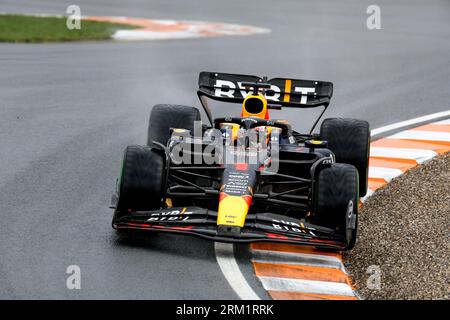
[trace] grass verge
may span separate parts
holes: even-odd
[[[135,27],[129,25],[83,20],[81,22],[81,29],[69,30],[66,25],[67,17],[47,17],[31,16],[8,14],[0,14],[0,42],[46,42],[69,41],[96,40],[104,40],[109,39],[114,32],[119,29],[131,29]]]

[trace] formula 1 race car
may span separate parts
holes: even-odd
[[[356,239],[359,198],[367,193],[370,134],[368,121],[330,117],[321,122],[320,133],[313,132],[329,104],[334,89],[331,82],[277,78],[270,79],[254,76],[207,72],[200,72],[198,97],[210,123],[202,124],[199,110],[193,107],[174,105],[157,105],[152,108],[149,122],[147,146],[132,145],[125,149],[122,167],[111,206],[115,210],[112,225],[116,230],[147,230],[192,235],[220,242],[253,242],[264,241],[296,244],[336,250],[352,249]],[[299,112],[305,108],[324,107],[309,133],[298,133],[286,120],[270,120],[269,109],[280,109],[284,107],[298,108]],[[242,104],[241,115],[213,119],[208,99]]]

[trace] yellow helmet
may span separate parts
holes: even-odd
[[[257,117],[265,119],[269,119],[269,115],[267,105],[267,99],[262,94],[258,93],[259,94],[249,94],[244,100],[242,105],[242,109],[241,116],[244,117],[251,117],[249,116]]]

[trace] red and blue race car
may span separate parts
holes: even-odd
[[[113,227],[118,230],[146,230],[191,235],[222,242],[248,242],[265,241],[290,243],[337,250],[351,249],[355,245],[359,198],[365,195],[367,191],[370,132],[368,122],[354,119],[332,118],[323,120],[317,134],[314,130],[329,105],[334,90],[331,82],[279,78],[269,79],[255,76],[208,72],[200,72],[198,97],[210,123],[202,124],[199,110],[195,107],[175,105],[155,105],[151,111],[147,145],[132,145],[125,149],[122,167],[112,203],[114,210]],[[306,108],[324,108],[308,134],[295,131],[287,120],[270,119],[269,110],[285,108],[297,108],[300,113]],[[242,104],[241,115],[213,118],[209,104],[210,100]]]

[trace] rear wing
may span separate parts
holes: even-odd
[[[268,101],[269,108],[279,109],[284,106],[285,107],[310,108],[322,106],[325,108],[314,125],[313,129],[325,111],[329,104],[333,93],[333,84],[330,82],[310,80],[279,78],[268,79],[256,76],[213,72],[200,72],[199,77],[199,88],[197,92],[201,102],[210,122],[213,122],[211,111],[208,105],[207,98],[224,102],[242,103],[247,95],[251,94],[254,89],[247,85],[250,83],[257,83],[264,84],[269,88],[262,91]]]
[[[306,108],[322,106],[328,106],[332,97],[333,89],[333,84],[330,82],[281,78],[275,78],[268,80],[261,78],[257,76],[209,72],[201,72],[199,75],[199,88],[198,93],[219,101],[241,103],[246,96],[252,92],[251,88],[243,86],[243,83],[266,83],[270,85],[270,89],[266,90],[264,93],[269,104],[281,106]]]

